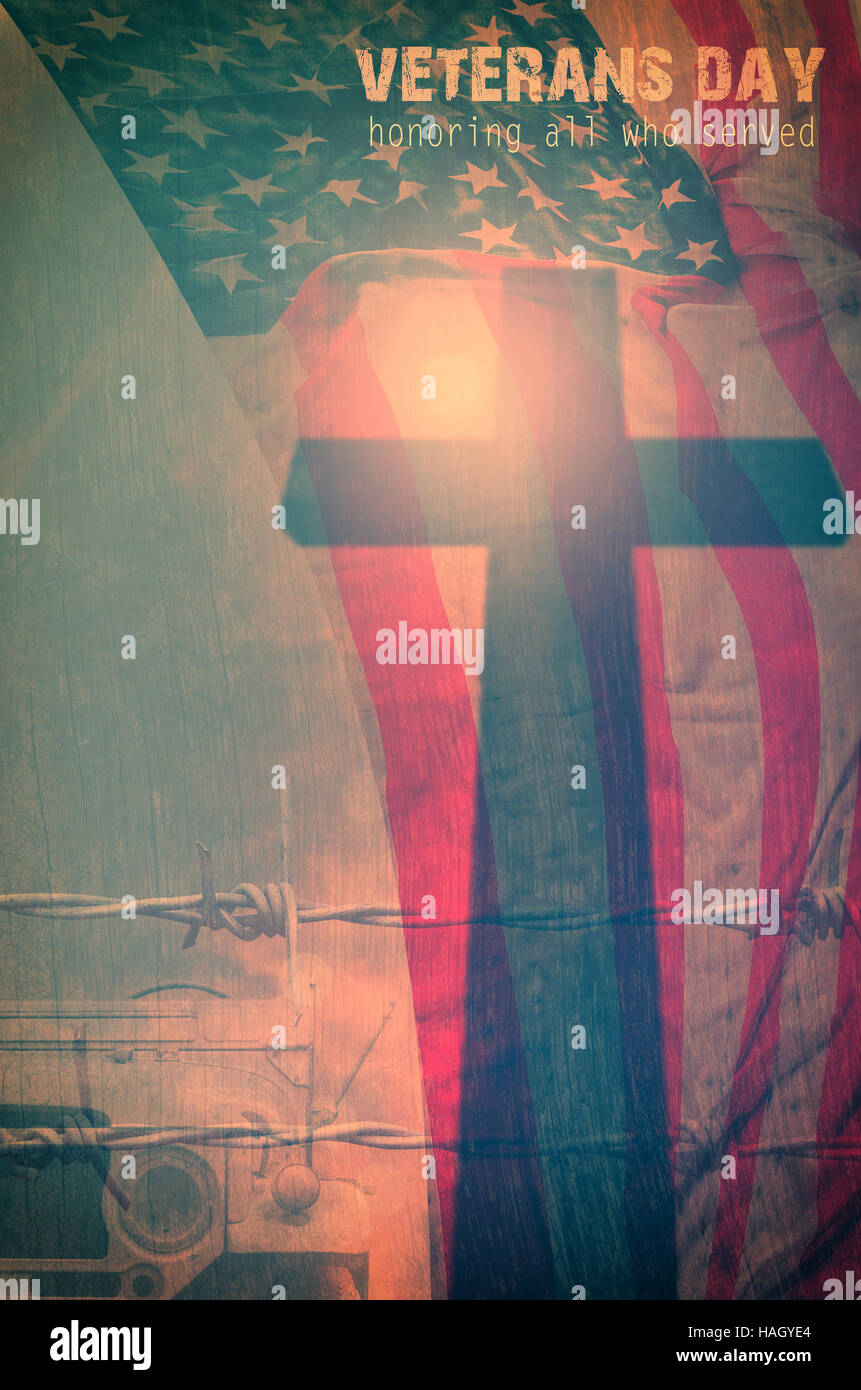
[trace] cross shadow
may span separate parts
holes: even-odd
[[[843,493],[822,447],[814,439],[734,439],[731,452],[722,440],[621,441],[609,475],[583,468],[584,442],[562,449],[546,479],[562,569],[591,690],[603,806],[607,891],[615,964],[621,1055],[620,1083],[628,1142],[621,1160],[631,1293],[638,1298],[676,1298],[675,1213],[665,1092],[657,949],[648,913],[653,900],[651,835],[646,797],[646,752],[633,554],[638,548],[660,546],[835,547],[845,540],[822,533],[823,502]],[[404,474],[403,440],[304,440],[295,451],[284,499],[289,535],[303,546],[394,548],[421,548],[431,544],[488,546],[485,624],[487,635],[479,736],[482,766],[512,763],[511,727],[499,714],[511,683],[506,670],[517,657],[511,623],[512,597],[521,579],[480,505],[457,506],[469,485],[458,459],[450,464],[441,446],[409,441],[410,462],[434,479],[441,495],[451,497],[449,530],[430,533]],[[449,1296],[476,1298],[559,1296],[562,1288],[553,1275],[541,1173],[527,1162],[504,1161],[505,1175],[488,1156],[461,1172]],[[528,1148],[537,1142],[515,1004],[513,1011],[504,941],[477,930],[470,936],[460,1134],[465,1141],[519,1132]],[[596,1240],[613,1160],[579,1163],[571,1196],[569,1262],[574,1273]],[[496,864],[480,777],[476,805],[472,899],[474,914],[514,927],[518,910],[501,910],[496,900]],[[471,440],[468,445],[478,478],[493,477],[494,444]],[[590,523],[571,542],[570,503],[585,502]],[[514,1238],[501,1213],[502,1189],[513,1195],[520,1231]],[[570,661],[547,631],[546,662]],[[506,1282],[494,1275],[500,1261],[509,1271],[522,1257],[522,1269]],[[368,624],[384,626],[388,615],[368,611]],[[589,1296],[619,1296],[617,1287],[589,1290]],[[615,1097],[607,1097],[605,1120],[610,1130]],[[601,1097],[587,1099],[601,1121]]]

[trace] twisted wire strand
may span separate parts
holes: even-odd
[[[267,1126],[233,1125],[158,1127],[120,1125],[89,1129],[78,1126],[67,1130],[38,1127],[17,1130],[0,1127],[0,1158],[9,1158],[19,1163],[58,1158],[65,1164],[92,1160],[95,1150],[127,1151],[178,1145],[252,1149],[304,1146],[314,1142],[339,1142],[392,1150],[446,1151],[466,1156],[552,1156],[576,1153],[617,1152],[623,1155],[636,1140],[636,1135],[621,1133],[570,1141],[558,1146],[538,1146],[534,1142],[492,1138],[450,1141],[410,1132],[399,1126],[373,1121],[278,1129]],[[826,1142],[803,1137],[731,1146],[731,1152],[740,1157],[767,1154],[841,1161],[861,1161],[861,1143],[842,1138]],[[726,1136],[714,1140],[685,1125],[666,1135],[666,1145],[688,1150],[713,1150],[716,1155],[727,1146]]]
[[[515,920],[506,920],[501,913],[430,919],[392,905],[367,904],[329,905],[297,900],[292,884],[268,883],[262,889],[251,883],[240,883],[229,893],[206,893],[135,900],[135,915],[186,924],[190,929],[184,945],[192,945],[201,928],[225,929],[242,941],[289,936],[291,927],[311,922],[340,921],[366,926],[433,930],[490,925],[513,929],[556,931],[594,931],[606,926],[671,924],[671,904],[657,904],[623,913],[575,916],[558,911],[519,914]],[[799,892],[795,912],[784,914],[793,933],[808,947],[816,938],[843,937],[846,920],[861,936],[861,910],[838,888],[815,890],[805,887]],[[62,920],[122,918],[123,901],[102,896],[54,892],[0,895],[0,910],[22,915]],[[755,923],[721,922],[723,926],[757,937],[760,929]]]

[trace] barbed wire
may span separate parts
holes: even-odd
[[[243,882],[228,893],[215,893],[207,882],[200,894],[134,899],[134,915],[185,924],[189,929],[182,946],[193,945],[201,928],[225,929],[242,941],[289,936],[299,924],[340,921],[366,926],[434,930],[459,927],[500,926],[506,929],[594,931],[606,926],[671,925],[678,906],[659,904],[608,914],[575,915],[557,910],[520,913],[514,919],[501,912],[437,918],[391,905],[369,904],[329,905],[298,900],[289,882],[267,883],[263,888]],[[795,912],[783,914],[791,933],[810,946],[815,938],[842,937],[847,919],[861,936],[861,913],[839,888],[815,890],[805,887],[799,892]],[[54,892],[0,895],[0,910],[33,917],[63,920],[123,918],[129,910],[127,901],[103,896]],[[725,921],[715,924],[741,931],[753,939],[761,934],[758,924]]]
[[[460,1156],[487,1157],[525,1156],[546,1157],[583,1153],[625,1153],[638,1142],[636,1134],[622,1133],[572,1140],[557,1146],[543,1146],[531,1140],[488,1138],[469,1140],[434,1139],[385,1122],[367,1121],[277,1129],[264,1125],[232,1125],[153,1127],[130,1125],[61,1129],[39,1126],[18,1130],[0,1127],[0,1158],[9,1158],[19,1163],[57,1157],[64,1163],[93,1160],[95,1150],[128,1151],[177,1145],[247,1149],[303,1147],[316,1142],[348,1143],[383,1149],[451,1152]],[[822,1140],[804,1137],[736,1145],[725,1136],[710,1137],[685,1124],[664,1136],[665,1146],[693,1151],[712,1150],[719,1155],[726,1148],[739,1158],[765,1154],[861,1161],[861,1144],[854,1140]]]

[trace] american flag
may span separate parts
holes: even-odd
[[[861,87],[856,20],[846,0],[746,0],[658,0],[654,6],[444,3],[253,6],[148,4],[121,15],[39,0],[7,8],[88,132],[165,262],[256,435],[287,511],[289,542],[304,549],[345,673],[385,812],[404,912],[432,893],[448,926],[404,930],[449,1298],[643,1298],[822,1298],[823,1280],[859,1267],[859,901],[857,541],[822,534],[822,503],[861,487],[858,466],[858,240],[861,230],[850,121]],[[479,107],[479,120],[522,121],[520,150],[368,146],[368,119],[408,121],[400,99],[370,107],[360,83],[357,48],[525,43],[552,54],[567,39],[585,54],[660,41],[674,54],[672,107],[694,107],[696,45],[727,47],[736,73],[749,47],[825,46],[814,104],[815,149],[631,149],[623,130],[652,111],[622,102]],[[694,882],[780,889],[781,933],[753,940],[720,926],[674,927],[664,909],[674,889]],[[485,628],[486,669],[475,683],[459,667],[379,666],[376,633],[404,619],[416,628]],[[411,116],[470,120],[472,103],[434,101]],[[783,84],[780,117],[797,131],[812,109]],[[580,134],[547,148],[542,132],[557,117]],[[801,931],[801,901],[818,929],[811,943]],[[321,742],[339,715],[314,712]],[[137,119],[136,141],[119,138],[125,113]],[[272,269],[274,244],[287,247],[286,271]],[[587,247],[586,268],[571,268],[573,245]],[[736,660],[720,658],[725,635],[736,637]],[[572,789],[571,766],[586,768],[585,789]],[[586,1028],[586,1049],[570,1046],[574,1026]],[[737,1161],[734,1181],[720,1176],[726,1154]]]
[[[368,4],[243,5],[204,3],[190,8],[159,0],[141,14],[114,15],[38,0],[10,9],[115,174],[207,335],[262,333],[272,326],[313,268],[336,254],[389,247],[437,249],[446,246],[570,263],[572,243],[586,244],[609,260],[669,271],[695,268],[708,279],[725,277],[730,259],[714,195],[692,160],[661,142],[645,159],[625,144],[624,127],[636,117],[611,85],[606,103],[500,104],[473,105],[467,92],[450,103],[367,102],[356,54],[368,48],[377,64],[385,46],[539,45],[549,70],[560,44],[579,45],[588,74],[600,39],[583,12],[523,3],[498,14],[486,5],[467,10],[459,3],[396,4],[384,10]],[[421,128],[421,116],[433,116],[447,136],[436,149],[405,137],[408,124]],[[485,126],[521,120],[522,140],[516,154],[501,135],[485,136]],[[387,137],[391,123],[402,125],[403,143],[370,139],[372,117]],[[129,113],[137,121],[134,141],[120,138],[120,118]],[[286,266],[280,273],[272,270],[272,244],[287,248]],[[557,129],[558,146],[544,142],[548,122]],[[457,120],[463,130],[448,140],[449,125]],[[475,149],[470,136],[473,116],[479,125]]]

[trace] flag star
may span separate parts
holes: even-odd
[[[361,27],[356,27],[348,34],[342,37],[337,35],[325,34],[320,34],[321,40],[326,43],[330,53],[335,51],[339,46],[345,46],[355,55],[360,48],[375,48],[361,33]]]
[[[539,160],[531,153],[537,146],[521,142],[518,152],[519,155],[542,168],[547,167]]]
[[[131,69],[132,75],[123,85],[145,88],[150,97],[156,96],[166,89],[171,88],[178,88],[179,84],[158,71],[129,65]]]
[[[410,10],[407,7],[403,0],[398,0],[400,1],[385,12],[390,21],[398,28],[400,19],[405,14],[417,22],[421,23],[420,17]]]
[[[487,187],[505,188],[509,186],[499,179],[497,173],[497,166],[496,162],[488,172],[466,161],[467,165],[467,174],[449,175],[452,180],[470,182],[473,194],[477,195]]]
[[[166,174],[175,174],[189,172],[182,169],[176,169],[170,166],[170,153],[166,153],[152,157],[145,157],[128,150],[126,151],[135,162],[134,165],[126,166],[125,173],[144,174],[151,178],[160,186]]]
[[[374,142],[374,151],[362,158],[371,161],[382,161],[388,163],[394,172],[398,171],[399,162],[407,147],[403,145],[399,146],[383,145]]]
[[[180,56],[187,60],[203,62],[210,66],[215,75],[220,75],[221,66],[225,63],[229,63],[239,66],[246,66],[231,56],[232,48],[215,45],[203,45],[191,40],[193,47],[198,51],[194,54]]]
[[[668,187],[662,190],[661,205],[667,209],[671,208],[675,203],[684,202],[690,203],[696,201],[695,200],[681,193],[680,188],[681,179],[678,179]]]
[[[497,246],[501,246],[518,250],[522,249],[511,237],[517,224],[513,224],[506,228],[498,228],[482,217],[480,229],[458,233],[462,236],[479,239],[481,243],[481,252],[485,253]]]
[[[359,193],[360,179],[345,181],[332,179],[320,193],[333,193],[345,206],[350,207],[353,200],[357,200],[369,203],[375,203],[376,201]]]
[[[66,62],[71,59],[85,60],[85,55],[75,52],[76,44],[64,45],[53,44],[37,35],[38,46],[33,49],[38,56],[44,56],[51,59],[59,70],[63,70]]]
[[[95,113],[95,107],[111,107],[111,103],[105,99],[111,94],[109,93],[100,93],[86,98],[82,97],[78,98],[78,105],[84,112],[91,121],[96,122]]]
[[[551,118],[565,135],[574,140],[578,148],[582,148],[587,136],[596,140],[602,140],[608,143],[608,137],[601,132],[598,125],[603,123],[603,118],[599,117],[599,123],[588,126],[581,126],[575,123],[572,116],[553,115]]]
[[[257,38],[269,52],[276,43],[283,42],[297,44],[298,40],[284,34],[283,31],[285,27],[283,23],[266,25],[258,21],[247,19],[248,27],[243,31],[233,31],[236,36],[245,36]]]
[[[307,230],[307,217],[303,216],[290,224],[273,218],[268,219],[270,223],[275,229],[275,235],[267,240],[265,244],[272,245],[283,245],[286,249],[295,245],[312,244],[324,244],[316,239],[309,237]]]
[[[475,33],[462,41],[468,44],[473,43],[482,46],[489,46],[494,47],[499,46],[499,41],[502,36],[510,35],[511,31],[497,29],[495,14],[491,19],[490,24],[485,27],[480,26],[468,21]]]
[[[706,264],[712,260],[723,263],[723,259],[712,252],[716,243],[716,239],[706,243],[696,243],[688,238],[688,249],[684,252],[679,254],[675,259],[686,259],[694,262],[695,267],[698,271]]]
[[[592,175],[593,183],[586,185],[578,185],[578,187],[598,194],[603,202],[615,197],[632,199],[636,196],[632,194],[627,190],[623,189],[621,185],[628,181],[626,177],[621,177],[614,179],[607,179],[599,175],[590,169]]]
[[[599,115],[591,121],[590,127],[580,126],[575,124],[572,126],[574,139],[579,148],[583,147],[586,137],[590,135],[590,142],[596,140],[609,143],[609,136],[603,132],[607,129],[606,117]]]
[[[113,17],[102,15],[90,7],[91,20],[79,22],[77,27],[90,27],[99,30],[109,42],[113,42],[114,38],[119,34],[125,34],[135,36],[140,36],[139,32],[124,26],[130,15]]]
[[[554,246],[553,248],[555,261],[557,264],[561,264],[571,268],[571,256],[562,251],[558,248]]]
[[[169,124],[163,128],[162,133],[184,134],[202,148],[206,145],[205,135],[212,135],[225,137],[225,133],[216,130],[205,126],[195,110],[189,106],[184,116],[169,111],[162,108],[157,109],[168,119]]]
[[[616,229],[619,234],[619,240],[612,243],[598,243],[612,247],[618,247],[627,251],[633,261],[637,260],[642,253],[647,250],[658,250],[658,246],[647,239],[645,232],[645,221],[633,229],[624,229],[617,225]],[[589,238],[596,241],[596,238]]]
[[[558,56],[560,48],[575,46],[573,40],[569,38],[558,38],[553,40],[545,40],[547,47],[552,48]]]
[[[215,214],[218,210],[218,205],[205,205],[197,206],[173,197],[173,201],[184,215],[182,221],[171,224],[172,226],[201,232],[220,231],[236,232],[238,230],[216,218]]]
[[[311,143],[329,143],[325,138],[313,136],[312,127],[308,126],[303,134],[299,135],[286,134],[276,130],[276,134],[286,143],[276,148],[275,153],[284,152],[292,153],[297,151],[303,160]]]
[[[196,273],[206,274],[218,277],[231,295],[238,281],[245,280],[263,283],[262,279],[248,271],[242,264],[246,253],[214,259],[194,267]]]
[[[548,13],[544,3],[532,4],[524,3],[524,0],[514,0],[514,9],[504,11],[510,14],[524,19],[533,27],[538,22],[552,19],[552,15]]]
[[[582,127],[576,124],[571,127],[573,133],[573,137],[578,148],[582,148],[587,136],[590,136],[590,145],[595,141],[600,141],[609,142],[609,137],[602,132],[597,123],[589,127]],[[602,117],[598,119],[604,124]]]
[[[424,60],[437,81],[441,80],[445,74],[446,70],[446,58],[429,58]],[[461,60],[459,60],[457,66],[459,73],[461,70]]]
[[[400,203],[411,198],[415,200],[425,211],[429,211],[421,195],[426,190],[428,186],[406,180],[402,180],[400,184],[396,203]]]
[[[289,92],[302,92],[306,91],[316,96],[322,101],[331,106],[331,100],[328,93],[333,90],[346,90],[346,84],[328,85],[320,82],[316,74],[311,78],[305,78],[292,72],[292,74],[297,86],[285,88]]]
[[[534,211],[547,209],[567,222],[571,220],[557,210],[564,204],[560,201],[558,202],[548,198],[532,179],[526,176],[526,182],[527,186],[518,193],[517,198],[528,197],[532,199]]]
[[[225,195],[246,196],[259,208],[264,195],[288,191],[277,186],[269,187],[274,174],[268,174],[258,179],[250,179],[242,176],[229,167],[228,172],[237,180],[236,187],[225,191]]]

